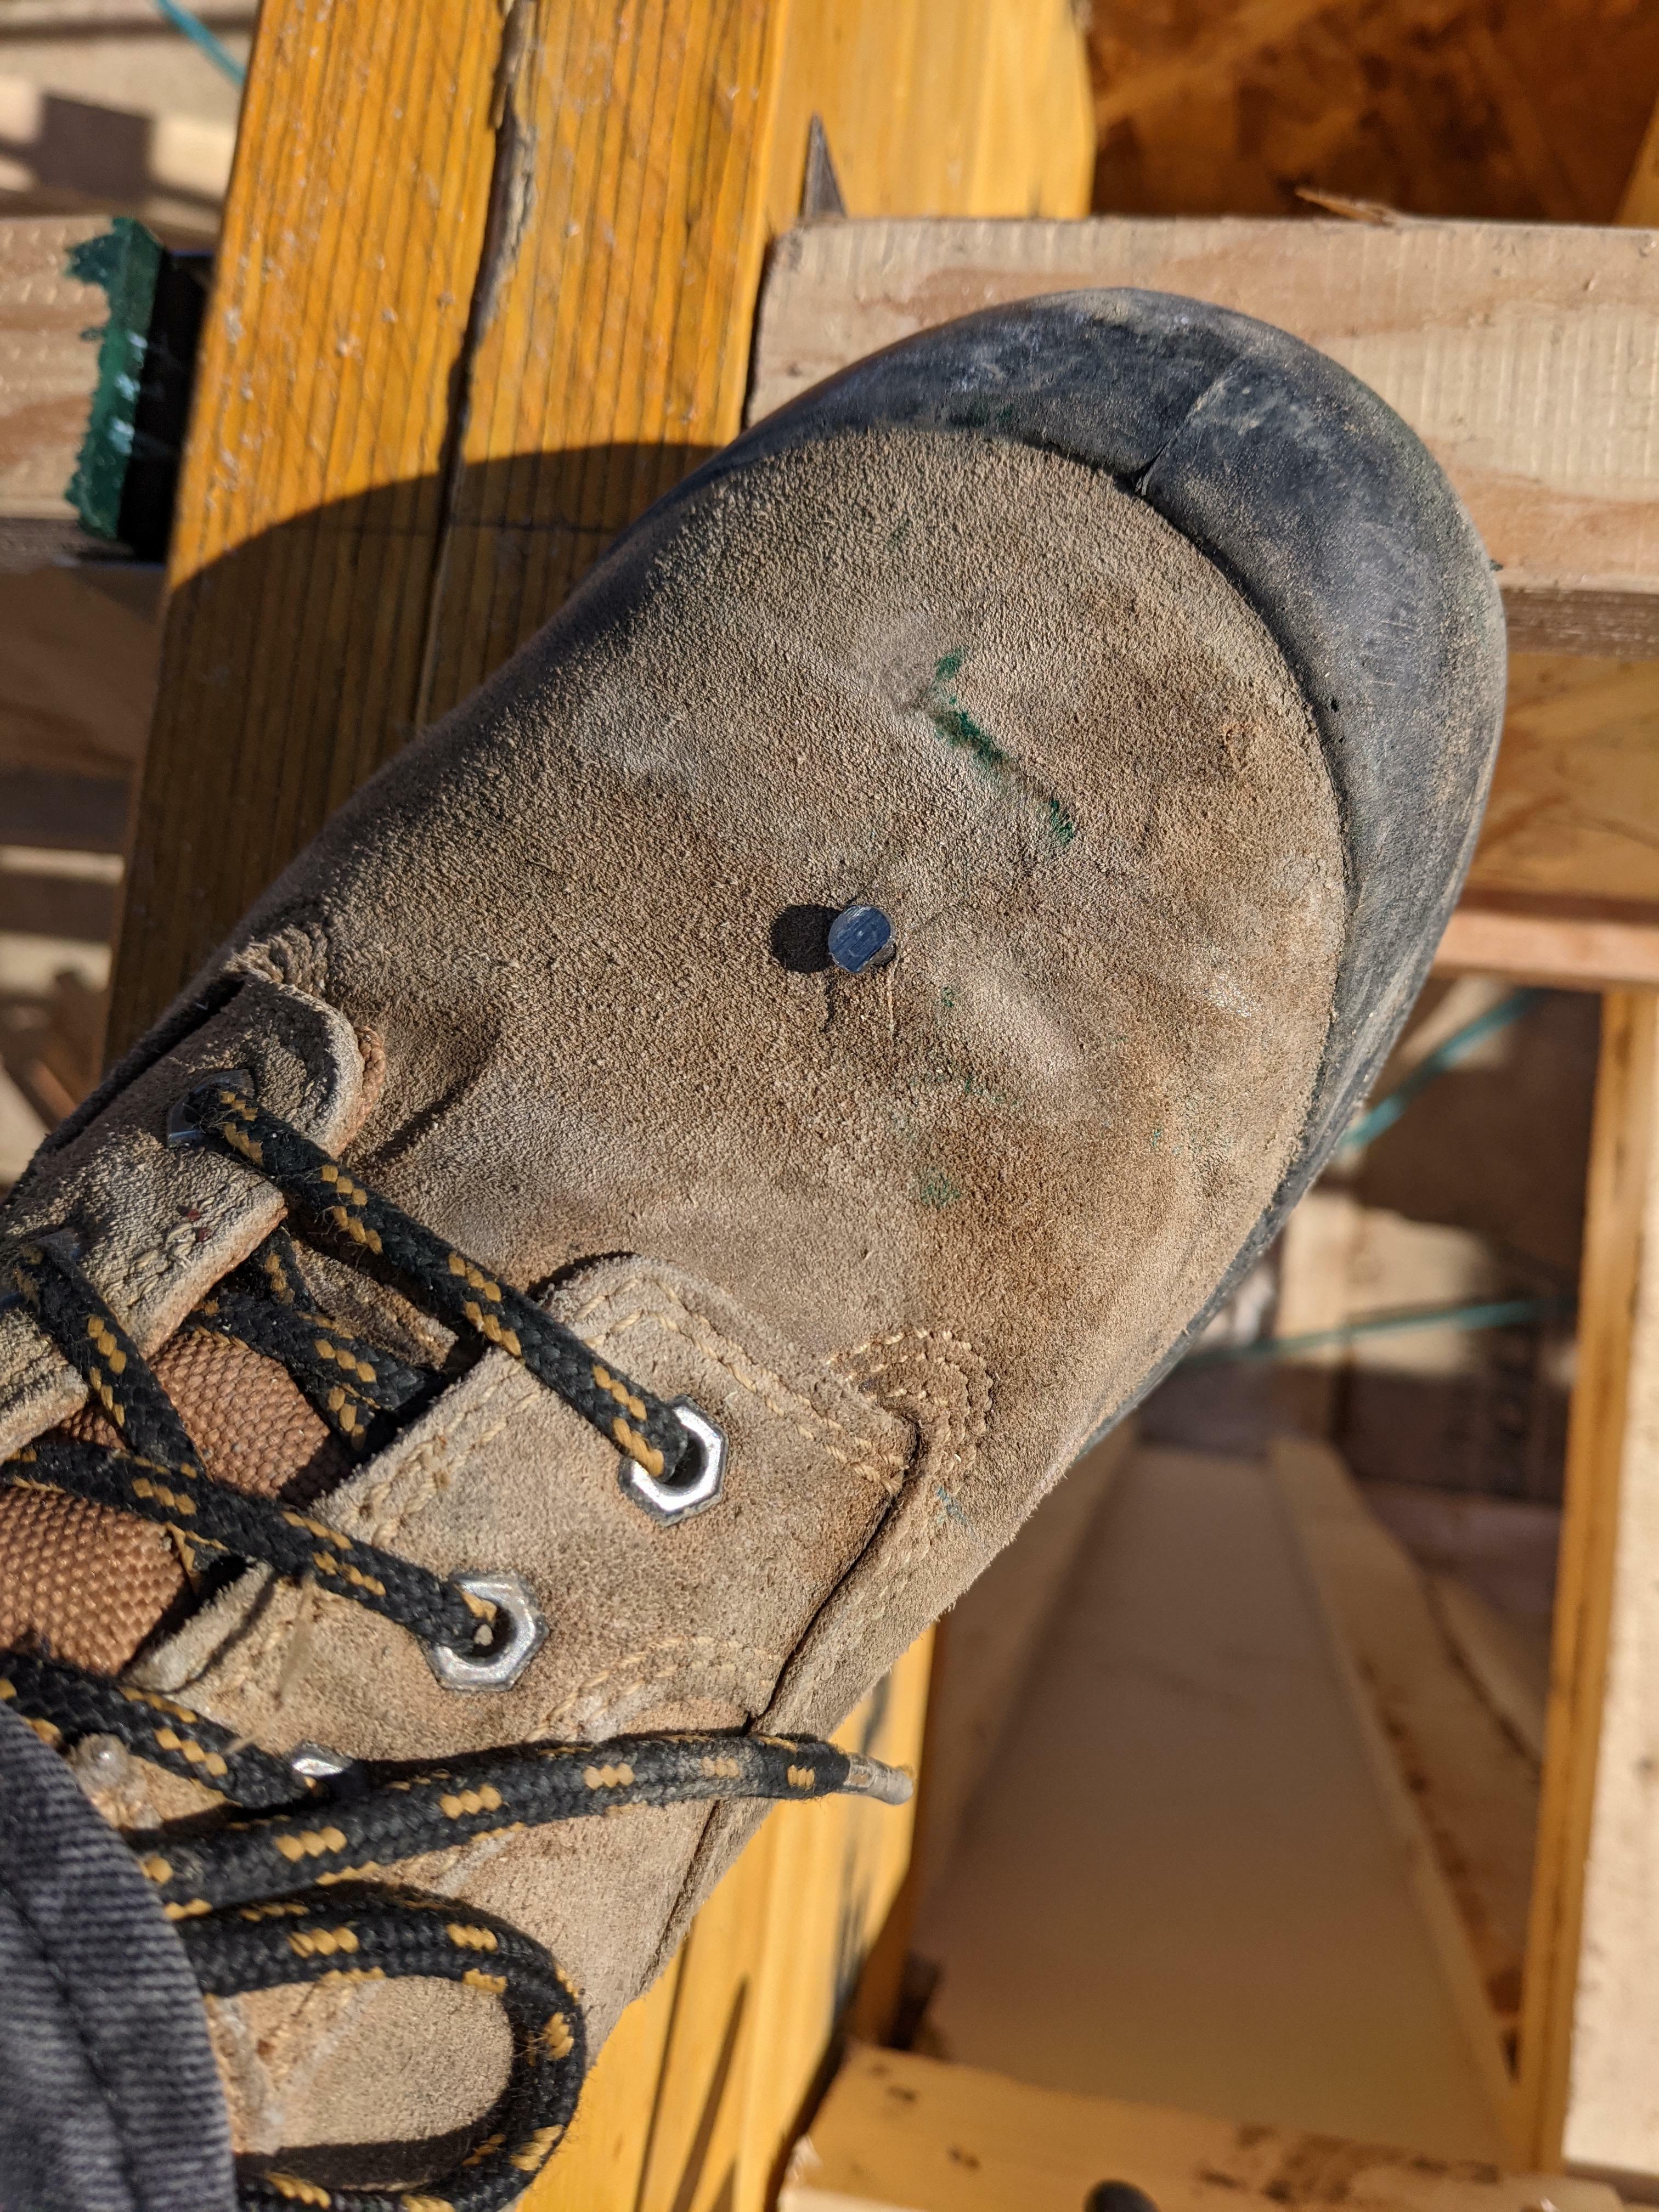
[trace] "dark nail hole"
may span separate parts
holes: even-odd
[[[1122,2180],[1105,2180],[1092,2188],[1085,2199],[1085,2212],[1159,2212],[1156,2203],[1147,2194],[1132,2184]]]
[[[821,905],[796,905],[783,909],[772,922],[769,934],[772,954],[788,972],[798,974],[817,974],[830,969],[829,932],[838,911]]]

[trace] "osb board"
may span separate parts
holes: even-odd
[[[1185,2110],[1056,2093],[985,2071],[904,2053],[859,2048],[851,2054],[789,2166],[779,2212],[851,2212],[858,2205],[886,2205],[922,2212],[1078,2212],[1101,2181],[1127,2181],[1164,2212],[1264,2212],[1343,2206],[1345,2212],[1619,2212],[1613,2192],[1592,2182],[1500,2172],[1485,2162],[1446,2160],[1327,2135],[1308,2135],[1234,2117],[1202,2117]]]
[[[860,356],[951,318],[1002,302],[1084,287],[1141,286],[1212,301],[1279,324],[1334,356],[1390,401],[1435,452],[1468,505],[1500,575],[1516,649],[1659,653],[1659,233],[1457,223],[1126,219],[1066,222],[872,222],[805,225],[779,243],[763,301],[750,406],[756,419]]]
[[[1659,87],[1659,11],[1632,0],[1117,0],[1094,8],[1091,36],[1100,137],[1095,205],[1103,211],[1185,214],[1294,212],[1302,189],[1344,194],[1422,214],[1573,222],[1610,222]]]
[[[914,1811],[843,1798],[775,1809],[703,1907],[668,1972],[625,2012],[589,2079],[569,2137],[525,2200],[534,2212],[763,2212],[868,1949],[898,1893],[908,1861]],[[924,1728],[932,1642],[929,1631],[836,1735],[836,1741],[899,1765],[916,1765]]]

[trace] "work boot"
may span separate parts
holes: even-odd
[[[1196,303],[1131,291],[1074,295],[973,317],[866,361],[754,428],[646,515],[514,661],[348,803],[94,1097],[48,1140],[0,1223],[14,1302],[0,1318],[0,1767],[1,1942],[33,1969],[31,2006],[0,2015],[0,2200],[71,2204],[507,2204],[558,2143],[586,2063],[774,1797],[903,1794],[902,1778],[822,1739],[998,1552],[1066,1467],[1176,1362],[1324,1160],[1372,1079],[1424,976],[1471,851],[1502,714],[1504,629],[1489,565],[1462,507],[1413,434],[1346,372],[1279,331]],[[43,1908],[37,1837],[75,1880]]]

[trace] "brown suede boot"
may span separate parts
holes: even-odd
[[[1504,638],[1490,568],[1461,506],[1411,432],[1347,374],[1277,331],[1194,303],[1127,292],[1060,298],[952,325],[861,365],[740,440],[634,528],[556,620],[473,700],[412,745],[331,821],[149,1039],[45,1149],[3,1218],[12,1305],[0,1317],[0,1695],[56,1747],[133,1855],[88,1840],[87,1904],[207,1988],[228,2114],[170,2112],[196,2207],[228,2203],[233,2136],[245,2202],[393,2205],[400,2184],[468,2211],[510,2203],[559,2138],[583,2063],[655,1972],[771,1796],[899,1792],[895,1777],[817,1741],[986,1564],[1079,1451],[1170,1366],[1340,1135],[1419,986],[1471,849],[1501,716]],[[106,2049],[100,2076],[112,2140],[166,2161],[165,2129]],[[46,2094],[21,2090],[0,2027],[1,2134],[67,2159]],[[62,1771],[3,1713],[13,1801],[63,1817]],[[332,2184],[316,2146],[436,2139],[380,2155],[389,2195]],[[180,2069],[205,2063],[201,2007],[167,2011]],[[86,2017],[120,2018],[118,1958]]]

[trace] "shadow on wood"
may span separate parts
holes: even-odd
[[[264,885],[270,884],[343,800],[425,726],[468,695],[544,624],[618,532],[611,516],[644,508],[708,457],[708,447],[620,443],[503,457],[465,468],[449,486],[430,474],[314,508],[258,534],[185,580],[168,610],[158,719],[144,769],[109,1053],[116,1056],[188,980]],[[472,568],[470,592],[452,588],[470,537],[488,542],[491,558]]]

